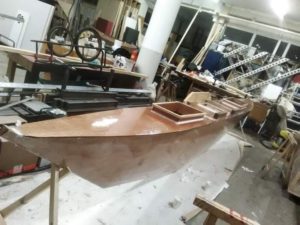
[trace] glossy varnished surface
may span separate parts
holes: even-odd
[[[240,120],[251,108],[223,119],[213,120],[206,119],[200,122],[179,125],[151,111],[151,107],[148,108],[138,108],[124,109],[95,113],[40,122],[23,125],[15,130],[8,130],[3,137],[35,154],[48,160],[57,165],[69,168],[72,172],[102,187],[108,187],[119,184],[142,179],[154,179],[174,172],[205,151],[222,136],[225,127]]]
[[[63,167],[67,167],[74,173],[102,187],[108,187],[120,184],[143,179],[151,180],[174,172],[186,164],[205,151],[223,135],[225,120],[215,123],[211,123],[206,126],[180,132],[176,132],[157,135],[126,136],[100,137],[89,137],[41,138],[20,136],[10,131],[3,136],[13,143],[20,145],[31,152],[50,161],[55,164]]]
[[[182,131],[204,126],[213,122],[208,119],[203,119],[202,121],[183,125],[177,125],[172,121],[157,114],[151,111],[151,107],[140,107],[138,108],[129,108],[100,112],[68,117],[26,124],[18,128],[19,133],[25,136],[38,137],[96,137],[125,136],[148,135],[170,133]]]

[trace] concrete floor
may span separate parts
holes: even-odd
[[[289,195],[286,191],[282,189],[280,175],[280,169],[276,168],[270,172],[269,176],[265,179],[260,178],[259,171],[272,155],[272,151],[265,148],[256,140],[258,138],[248,137],[248,141],[256,147],[250,148],[246,148],[244,155],[228,182],[229,186],[214,200],[240,213],[245,216],[258,222],[262,225],[300,225],[300,201],[299,199]],[[207,214],[202,213],[194,219],[190,221],[189,225],[198,225],[202,224]],[[226,224],[221,222],[217,224]]]

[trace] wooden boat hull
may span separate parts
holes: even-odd
[[[107,137],[85,138],[42,138],[24,137],[20,138],[13,133],[8,133],[4,136],[11,141],[24,147],[29,151],[50,161],[55,164],[62,166],[66,166],[74,173],[102,187],[107,187],[119,184],[142,179],[154,179],[174,172],[196,157],[204,152],[220,138],[223,134],[225,121],[218,123],[212,123],[201,129],[197,128],[179,133],[174,133],[154,135],[123,137]]]
[[[217,120],[205,118],[201,121],[179,125],[168,119],[158,115],[149,108],[140,108],[115,110],[39,122],[24,125],[20,128],[10,129],[2,136],[14,143],[24,147],[29,151],[52,162],[57,165],[68,168],[76,174],[102,187],[108,187],[123,183],[145,179],[149,180],[169,174],[181,168],[200,154],[206,151],[211,146],[223,135],[225,127],[241,119],[249,110],[248,108],[236,114]],[[103,127],[91,127],[91,125],[108,118],[119,119],[116,124]]]

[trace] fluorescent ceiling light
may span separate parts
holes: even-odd
[[[283,19],[286,14],[288,13],[289,9],[289,1],[285,0],[270,0],[271,7],[275,14],[281,19]]]

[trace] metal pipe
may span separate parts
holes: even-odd
[[[282,57],[286,57],[288,52],[289,52],[290,46],[291,48],[291,43],[288,43],[288,44],[285,49],[283,54]]]
[[[271,56],[269,60],[269,62],[272,62],[278,50],[280,45],[281,45],[281,40],[279,40],[276,45]]]
[[[14,20],[20,23],[24,23],[24,17],[20,14],[19,14],[15,17],[16,16],[11,16],[6,14],[0,13],[0,17],[7,19]]]
[[[255,32],[254,34],[253,34],[248,46],[251,47],[252,47],[257,35]]]

